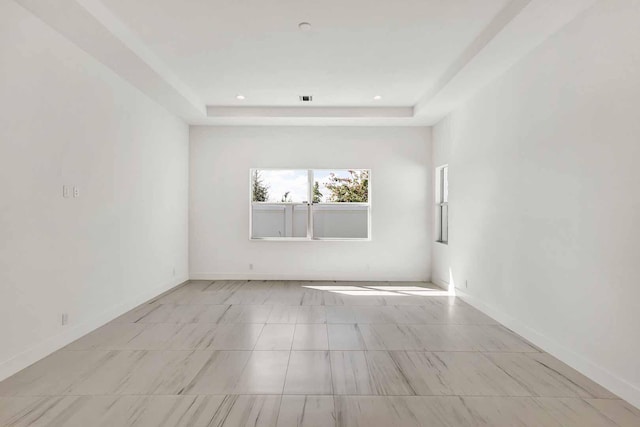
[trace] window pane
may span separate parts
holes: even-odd
[[[442,170],[442,202],[448,203],[448,167],[443,167]]]
[[[306,204],[283,203],[252,203],[252,238],[305,237],[307,237],[308,207]]]
[[[308,170],[277,170],[264,169],[251,171],[252,223],[251,238],[268,238],[307,237],[308,211],[307,203],[309,191],[308,176]]]
[[[313,210],[313,234],[314,238],[368,238],[368,216],[369,206],[363,205],[346,204],[314,204],[312,208]]]
[[[254,204],[252,206],[252,238],[279,237],[286,237],[286,205],[264,204]]]
[[[308,198],[308,170],[274,170],[264,169],[264,170],[252,170],[252,201],[257,202],[269,202],[274,203],[291,202],[298,203],[307,202]]]
[[[441,233],[440,240],[445,243],[448,242],[448,204],[445,204],[441,206]]]
[[[313,198],[313,203],[349,203],[353,202],[362,203],[368,203],[369,181],[369,171],[353,169],[349,170],[334,169],[332,170],[313,170],[314,177]]]

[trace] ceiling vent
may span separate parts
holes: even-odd
[[[299,98],[300,101],[303,102],[311,102],[313,99],[314,98],[310,95],[300,95]]]

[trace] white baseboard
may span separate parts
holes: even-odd
[[[423,276],[415,275],[397,276],[399,275],[381,275],[377,273],[312,273],[298,274],[276,273],[190,273],[190,280],[288,280],[323,281],[401,281],[424,282],[429,280]]]
[[[0,362],[0,381],[7,378],[85,335],[132,309],[146,302],[172,290],[186,283],[188,279],[183,279],[178,284],[172,283],[161,286],[108,309],[97,315],[79,324],[71,326],[61,333],[40,342],[28,349],[4,361]]]
[[[431,281],[431,283],[432,283],[440,287],[445,290],[448,290],[449,288],[449,283],[443,280],[433,277]]]
[[[621,378],[554,340],[542,334],[503,311],[487,304],[475,297],[456,288],[456,296],[494,319],[540,348],[612,392],[629,403],[640,409],[640,388]]]

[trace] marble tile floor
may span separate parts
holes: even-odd
[[[427,283],[227,281],[192,281],[127,313],[0,383],[0,426],[336,426],[383,426],[640,426],[640,411],[455,297]]]

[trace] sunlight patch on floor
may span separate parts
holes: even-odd
[[[450,292],[444,290],[418,286],[344,286],[320,285],[316,286],[302,285],[306,288],[354,296],[451,296]]]

